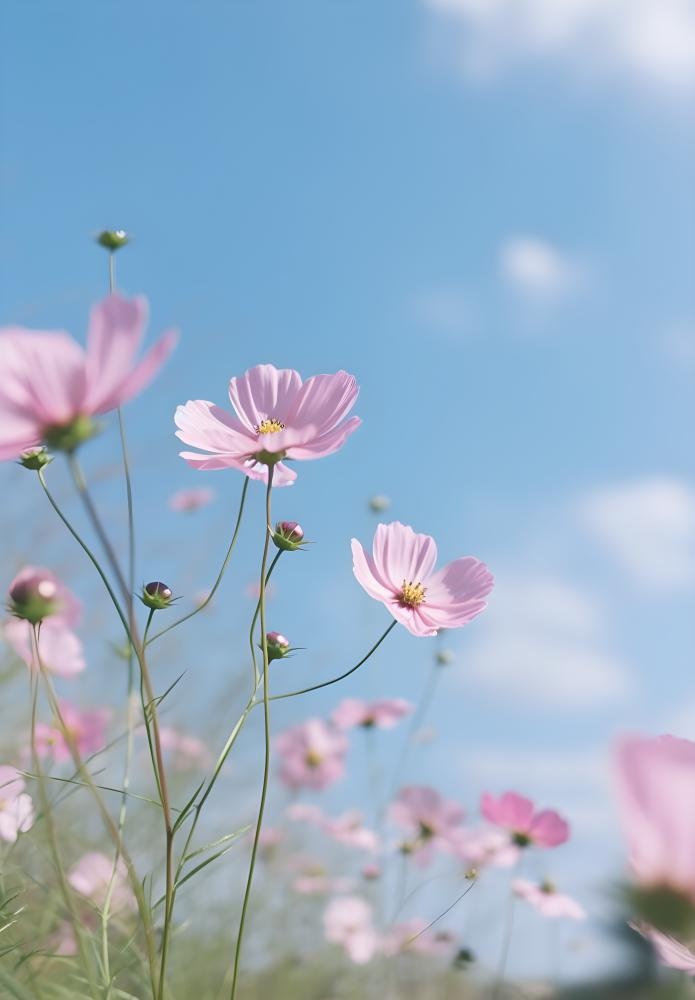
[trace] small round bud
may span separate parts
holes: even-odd
[[[291,521],[279,521],[276,525],[272,537],[274,543],[278,549],[285,551],[295,551],[303,546],[304,534],[303,529],[299,523]]]
[[[391,500],[385,495],[378,494],[372,497],[371,497],[368,503],[370,510],[374,513],[381,513],[387,510],[391,505]]]
[[[160,610],[168,608],[171,605],[173,598],[171,589],[165,584],[159,581],[153,581],[144,586],[140,598],[144,605],[153,610]]]
[[[454,661],[454,655],[449,649],[441,649],[436,652],[435,659],[437,665],[442,666],[451,665]]]
[[[366,863],[362,869],[362,877],[368,881],[375,881],[381,877],[381,869],[377,863]]]
[[[453,963],[455,968],[461,969],[466,967],[475,961],[475,954],[468,948],[463,947],[458,950]]]
[[[278,632],[273,631],[266,634],[266,642],[269,662],[278,659],[284,658],[291,650],[290,642],[285,636]]]
[[[32,573],[28,575],[20,574],[9,588],[10,612],[17,617],[28,621],[33,624],[37,624],[57,611],[58,607],[58,586],[55,580],[39,573]]]
[[[43,468],[53,460],[53,458],[44,447],[36,447],[23,452],[18,460],[18,464],[27,469],[34,471],[38,471]]]
[[[113,253],[128,243],[131,239],[124,230],[105,230],[99,233],[95,241],[101,246]]]

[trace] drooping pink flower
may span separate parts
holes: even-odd
[[[371,557],[356,539],[352,539],[353,571],[358,581],[368,594],[385,605],[394,618],[416,636],[435,636],[440,629],[461,627],[469,622],[486,608],[485,598],[493,587],[493,577],[484,563],[472,557],[460,557],[436,572],[437,548],[432,536],[417,533],[409,526],[394,522],[377,526]]]
[[[535,812],[532,801],[510,790],[497,799],[488,793],[484,793],[481,800],[481,813],[491,823],[510,831],[514,843],[521,848],[531,844],[542,847],[556,847],[567,841],[569,837],[569,825],[557,812],[550,810]]]
[[[178,491],[169,498],[168,504],[171,510],[178,512],[193,512],[211,503],[215,496],[215,492],[211,489],[207,488],[191,488]]]
[[[663,965],[695,976],[695,950],[671,936],[663,933],[647,925],[634,923],[630,925],[652,944],[660,961]]]
[[[106,902],[108,890],[113,877],[114,881],[110,901],[110,909],[114,914],[134,910],[137,905],[128,881],[127,869],[123,859],[119,858],[114,872],[114,858],[100,852],[89,852],[81,857],[68,873],[67,879],[72,888],[91,902],[97,909],[102,910]]]
[[[526,901],[543,915],[549,918],[567,918],[581,921],[587,917],[583,908],[571,897],[558,891],[552,883],[546,882],[536,884],[526,879],[518,878],[512,881],[512,890],[516,896]]]
[[[356,896],[345,896],[333,900],[326,909],[323,915],[324,932],[327,940],[342,946],[349,957],[355,964],[366,964],[376,954],[379,943],[379,937],[373,925],[372,908],[364,899]]]
[[[491,828],[472,828],[466,827],[454,832],[450,837],[454,854],[466,864],[476,868],[489,867],[510,867],[517,862],[521,849],[511,842],[508,834],[499,829]]]
[[[265,364],[249,369],[243,376],[230,379],[229,394],[236,417],[206,400],[190,401],[176,410],[177,437],[206,454],[185,451],[180,453],[190,466],[200,469],[236,468],[252,478],[267,481],[269,464],[274,466],[274,486],[288,485],[296,479],[296,474],[283,460],[317,459],[337,451],[361,422],[356,416],[345,419],[355,403],[359,390],[354,377],[343,371],[330,375],[316,375],[304,382],[296,371]]]
[[[332,722],[342,730],[348,730],[357,726],[365,728],[381,728],[390,729],[413,711],[413,705],[403,699],[382,699],[369,703],[356,699],[349,698],[343,700],[331,714]]]
[[[32,593],[45,595],[45,616],[41,620],[38,646],[41,663],[48,672],[65,677],[71,677],[85,669],[86,665],[81,641],[73,630],[81,615],[81,604],[74,595],[51,570],[42,567],[27,566],[19,572],[10,585],[10,607],[20,610],[23,597]],[[30,669],[38,668],[31,620],[16,617],[3,624],[2,629],[5,639]]]
[[[424,956],[452,956],[456,949],[456,942],[454,937],[451,933],[434,928],[428,930],[428,921],[422,918],[416,917],[391,926],[382,940],[381,949],[385,955],[390,956],[406,952]]]
[[[364,825],[362,814],[356,810],[350,810],[337,817],[329,817],[319,806],[301,803],[294,803],[287,808],[287,815],[291,820],[308,822],[321,830],[338,842],[351,847],[375,853],[379,848],[380,843],[378,835]]]
[[[84,711],[62,699],[59,703],[61,715],[69,734],[79,753],[83,757],[93,754],[104,747],[106,743],[106,729],[110,714],[109,709],[100,709]],[[69,745],[57,720],[53,727],[43,723],[36,723],[36,747],[40,756],[51,757],[57,763],[72,760]]]
[[[409,786],[401,790],[397,798],[389,807],[389,819],[403,829],[407,838],[401,849],[411,855],[422,865],[428,864],[437,849],[452,851],[456,837],[464,818],[464,810],[456,801],[444,799],[435,789],[425,786]]]
[[[3,764],[0,768],[0,838],[10,843],[14,843],[17,839],[19,833],[27,832],[34,823],[34,812],[32,799],[26,791],[26,786],[23,778],[14,767]]]
[[[170,755],[170,763],[174,769],[184,771],[199,767],[205,767],[212,763],[212,756],[206,745],[198,738],[169,726],[162,726],[159,731],[162,750]]]
[[[43,442],[55,445],[66,431],[82,421],[117,408],[138,394],[156,374],[173,348],[176,336],[173,331],[166,333],[140,361],[135,361],[147,318],[147,305],[145,299],[127,299],[114,293],[95,306],[91,313],[86,350],[64,332],[31,331],[18,326],[0,329],[0,460],[16,459],[25,451]]]
[[[278,736],[276,744],[280,765],[279,775],[284,784],[293,789],[304,787],[320,790],[336,782],[343,776],[345,769],[345,759],[348,743],[343,733],[337,731],[321,719],[315,718],[287,730]]]
[[[618,801],[630,850],[630,864],[639,883],[646,887],[667,887],[686,896],[695,902],[695,742],[670,736],[654,738],[635,736],[626,738],[618,746],[616,757]]]

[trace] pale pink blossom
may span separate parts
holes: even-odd
[[[379,945],[379,938],[373,924],[372,907],[362,898],[355,896],[345,896],[333,900],[326,909],[323,915],[324,933],[328,941],[341,945],[351,960],[357,964],[367,964],[376,953]]]
[[[381,948],[385,955],[390,956],[405,952],[426,956],[453,956],[456,946],[455,938],[449,932],[428,928],[428,920],[416,917],[391,926],[382,939]]]
[[[331,714],[332,722],[341,729],[346,730],[359,726],[366,728],[380,728],[389,729],[395,727],[399,721],[408,716],[413,710],[413,705],[402,699],[382,699],[369,703],[357,699],[349,698],[342,701]]]
[[[45,946],[45,951],[50,954],[62,957],[70,957],[78,954],[77,940],[73,926],[67,921],[62,921],[58,926],[54,933],[47,939]]]
[[[274,486],[288,485],[296,479],[296,474],[283,460],[317,459],[337,451],[361,422],[356,416],[345,419],[355,403],[359,390],[354,377],[343,371],[330,375],[316,375],[304,382],[296,371],[265,364],[249,369],[243,376],[230,379],[229,394],[236,416],[205,400],[190,401],[176,410],[177,437],[200,452],[180,452],[189,465],[199,469],[236,468],[252,478],[267,481],[269,464],[274,466]]]
[[[71,677],[85,669],[86,665],[81,641],[72,629],[78,624],[81,614],[81,604],[75,596],[52,571],[43,567],[27,566],[20,571],[10,585],[9,591],[13,604],[20,604],[16,595],[33,589],[45,597],[47,613],[41,622],[38,645],[40,661],[46,671],[64,677]],[[2,630],[6,640],[15,652],[32,671],[38,669],[32,623],[22,618],[15,618],[3,624]]]
[[[652,944],[660,962],[665,966],[684,972],[690,975],[695,975],[695,950],[671,936],[663,933],[650,926],[642,924],[634,924],[630,925]]]
[[[215,496],[215,492],[211,489],[207,488],[190,488],[178,491],[171,496],[168,502],[170,509],[177,512],[193,512],[211,503]]]
[[[368,881],[374,881],[379,879],[382,874],[382,868],[377,864],[372,862],[364,865],[361,870],[362,877]]]
[[[17,840],[18,834],[26,832],[30,829],[34,821],[34,812],[32,799],[29,794],[25,792],[26,787],[24,779],[14,767],[3,764],[0,768],[0,839],[13,843]]]
[[[31,331],[20,327],[8,327],[0,330],[0,459],[12,459],[45,441],[50,444],[60,432],[73,426],[76,421],[114,410],[138,394],[160,369],[175,344],[174,331],[167,332],[138,363],[136,357],[147,319],[147,304],[143,298],[129,300],[114,293],[93,307],[87,337],[86,350],[64,332]]]
[[[452,847],[455,855],[468,865],[476,868],[489,867],[511,867],[518,861],[521,849],[511,842],[507,833],[499,829],[493,828],[470,828],[466,827],[454,832],[451,836]]]
[[[340,843],[359,849],[375,852],[379,849],[380,841],[378,835],[364,825],[362,814],[356,810],[350,810],[337,817],[331,817],[325,814],[319,806],[300,803],[295,803],[288,807],[287,814],[290,819],[307,822],[315,826]]]
[[[113,878],[113,886],[110,898],[110,910],[115,914],[134,910],[137,904],[128,881],[127,869],[123,859],[119,858],[114,872],[114,858],[100,852],[89,852],[81,857],[68,873],[67,880],[74,890],[87,899],[99,910],[103,910],[106,902],[109,887]]]
[[[356,539],[352,539],[353,571],[358,581],[368,594],[385,605],[394,618],[416,636],[435,636],[440,629],[460,627],[468,623],[486,608],[485,598],[493,587],[493,578],[485,564],[472,557],[460,557],[436,572],[437,548],[432,536],[416,533],[412,528],[399,522],[377,525],[371,556]]]
[[[389,817],[392,822],[404,830],[407,838],[401,849],[412,855],[420,864],[425,865],[430,862],[436,850],[452,851],[464,817],[464,810],[456,801],[444,799],[435,789],[424,786],[409,786],[401,790],[395,801],[389,806]]]
[[[277,753],[280,764],[279,775],[284,784],[293,789],[304,787],[320,790],[336,782],[343,776],[345,769],[345,758],[348,746],[346,737],[323,720],[314,718],[281,733],[276,740]]]
[[[639,883],[648,887],[667,887],[685,895],[695,902],[695,755],[695,742],[667,735],[655,738],[636,736],[626,738],[619,744],[616,757],[618,801],[629,846],[631,867]]]
[[[205,767],[212,763],[212,755],[204,743],[198,738],[169,726],[162,726],[159,731],[162,750],[170,755],[170,763],[174,769],[183,771],[201,767]]]
[[[104,748],[106,744],[106,729],[111,714],[108,709],[83,710],[61,699],[59,703],[60,712],[69,737],[82,757],[90,755]],[[54,726],[39,722],[36,725],[36,748],[39,755],[45,757],[51,756],[56,763],[62,763],[72,759],[69,744],[57,719]]]
[[[581,921],[587,917],[583,908],[571,897],[558,891],[552,883],[546,882],[537,884],[525,879],[517,878],[512,881],[512,890],[516,896],[526,901],[543,915],[549,918],[567,918]]]
[[[293,879],[291,885],[294,891],[302,895],[324,895],[352,892],[355,884],[354,879],[341,876],[332,876],[323,865],[314,862],[302,863],[298,864],[299,872]]]
[[[515,844],[521,847],[531,844],[542,847],[556,847],[567,841],[569,837],[569,825],[557,812],[550,810],[535,811],[533,802],[515,792],[510,791],[497,798],[488,793],[484,793],[481,800],[481,812],[486,820],[509,831]]]

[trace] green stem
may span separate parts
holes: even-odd
[[[362,659],[354,666],[340,675],[330,680],[295,691],[271,696],[270,701],[283,699],[293,697],[324,688],[340,681],[347,677],[361,667],[374,653],[398,623],[395,619]]]
[[[207,597],[193,610],[152,636],[147,642],[151,643],[178,626],[189,620],[200,612],[209,604],[220,585],[235,547],[241,523],[248,487],[250,480],[245,476],[235,527],[232,538],[220,570],[216,579]]]
[[[254,639],[255,626],[259,615],[261,605],[259,597],[251,624],[249,634],[249,639],[255,688],[257,689],[260,683],[260,675],[258,670],[255,651],[256,647]],[[265,578],[265,586],[267,587],[270,577],[282,554],[282,550],[278,550],[272,561]]]
[[[270,540],[271,508],[271,496],[274,467],[269,465],[265,511],[264,544],[260,575],[260,621],[263,662],[264,749],[264,765],[261,796],[248,873],[237,936],[234,959],[230,1000],[235,1000],[237,993],[237,985],[243,939],[264,813],[270,772],[270,740],[269,683],[268,672],[269,664],[267,640],[265,606],[266,570]]]

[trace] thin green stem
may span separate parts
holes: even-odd
[[[148,640],[148,644],[152,643],[168,632],[189,620],[202,611],[210,602],[221,583],[235,547],[240,528],[248,487],[250,480],[245,476],[235,527],[232,538],[216,580],[205,599],[193,610],[158,632]]]
[[[255,652],[256,648],[254,632],[261,606],[259,597],[249,631],[249,639],[255,688],[257,689],[260,683],[260,674],[258,670]],[[272,561],[265,578],[265,586],[267,587],[270,577],[282,554],[282,550],[278,550]]]
[[[397,624],[395,619],[362,659],[354,666],[340,675],[327,681],[295,691],[271,696],[268,700],[273,701],[293,697],[311,692],[329,686],[338,682],[349,676],[362,666],[373,654],[378,648]]]
[[[265,511],[264,543],[260,574],[260,621],[263,662],[264,749],[264,765],[261,796],[248,873],[236,941],[230,1000],[235,1000],[237,993],[237,985],[243,939],[258,849],[266,802],[270,768],[270,740],[269,679],[268,674],[269,662],[267,641],[265,605],[266,571],[270,540],[271,508],[271,497],[274,467],[269,465]]]
[[[507,963],[509,955],[513,931],[515,907],[515,898],[513,892],[510,892],[506,912],[502,945],[496,976],[491,992],[491,1000],[498,1000],[504,985]]]
[[[115,287],[115,261],[114,259],[115,255],[113,251],[108,252],[108,289],[110,295],[114,293]]]

